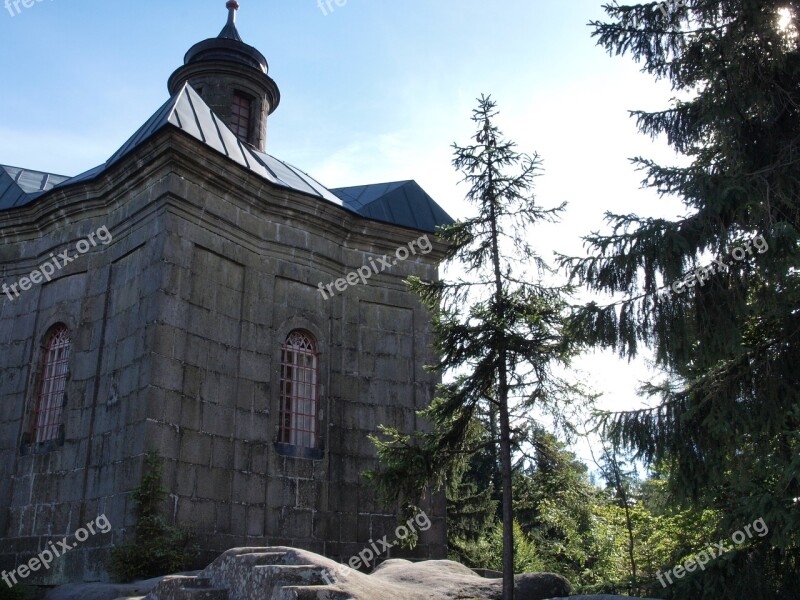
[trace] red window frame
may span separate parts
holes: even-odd
[[[36,404],[32,420],[31,439],[33,443],[40,443],[59,439],[63,418],[63,405],[65,396],[68,371],[68,365],[71,349],[71,341],[68,328],[61,323],[52,328],[47,336],[43,351]]]
[[[314,336],[305,331],[295,330],[290,333],[282,347],[281,360],[279,434],[279,442],[297,447],[314,449],[318,448],[318,363],[317,344]]]
[[[233,132],[242,142],[249,142],[250,123],[251,119],[252,99],[239,93],[234,93],[231,109],[231,115],[230,124]]]

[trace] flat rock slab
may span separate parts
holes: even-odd
[[[142,598],[156,587],[164,578],[160,577],[152,579],[134,582],[126,584],[98,583],[68,584],[50,590],[45,596],[43,600],[120,600]],[[187,575],[195,575],[194,572]]]
[[[581,595],[579,596],[573,596],[557,598],[551,598],[547,600],[658,600],[660,599],[643,598],[614,595]]]
[[[369,585],[360,577],[350,577],[340,589],[351,594],[360,600],[376,599],[391,597],[406,600],[429,599],[446,600],[468,598],[491,600],[502,600],[502,579],[484,578],[459,563],[445,560],[435,560],[412,563],[401,558],[384,561],[370,576],[362,576],[371,579],[371,585],[385,585],[385,594],[378,595],[376,589],[368,590]],[[515,576],[515,598],[519,600],[543,600],[557,594],[569,593],[571,589],[569,582],[561,576],[548,573],[529,573]]]
[[[148,595],[146,600],[185,600],[187,588],[197,595],[204,590],[226,590],[231,600],[285,600],[291,598],[328,600],[502,600],[502,579],[484,578],[459,563],[443,560],[412,562],[401,559],[391,559],[384,562],[370,574],[361,573],[315,553],[288,547],[246,547],[230,549],[217,558],[195,578],[167,578]],[[573,591],[568,581],[559,575],[548,573],[529,573],[515,576],[516,600],[544,600],[568,595]]]
[[[500,600],[502,596],[502,579],[481,577],[461,564],[444,560],[412,562],[400,559],[386,560],[370,575],[360,573],[314,553],[287,547],[243,548],[229,550],[202,572],[182,574],[184,578],[227,589],[231,592],[231,597],[260,599],[296,597],[291,589],[283,590],[277,581],[267,589],[252,589],[254,580],[247,576],[250,562],[257,569],[273,571],[277,580],[282,580],[281,570],[300,569],[316,575],[303,586],[294,590],[310,592],[317,598],[360,600],[454,600],[467,598],[477,600]],[[169,585],[169,578],[157,578],[128,584],[110,584],[98,583],[65,585],[49,591],[43,600],[135,600],[147,595],[147,600],[177,600],[184,597]],[[515,577],[516,600],[657,600],[614,595],[593,595],[567,596],[573,591],[567,580],[557,575],[545,573],[520,574]],[[258,566],[272,556],[271,567]],[[225,585],[220,585],[219,577],[226,579]]]

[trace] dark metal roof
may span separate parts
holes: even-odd
[[[0,165],[0,211],[24,205],[39,197],[42,193],[51,189],[69,179],[69,177],[8,166]]]
[[[260,70],[264,73],[268,73],[269,67],[266,59],[259,50],[243,42],[235,24],[237,11],[240,5],[234,0],[226,3],[229,13],[227,23],[216,38],[209,38],[194,45],[185,55],[184,64],[187,65],[193,62],[214,60],[235,62],[247,65]]]
[[[241,142],[226,125],[207,105],[188,83],[171,98],[105,163],[73,178],[10,167],[0,167],[0,211],[22,206],[30,203],[49,190],[93,179],[127,156],[143,143],[165,127],[174,127],[231,159],[244,168],[275,185],[298,191],[332,203],[369,219],[391,223],[420,230],[434,232],[436,225],[452,223],[452,219],[413,181],[346,188],[331,191],[303,171]]]
[[[401,225],[424,231],[435,232],[437,225],[453,224],[453,220],[414,180],[340,188],[330,190],[342,199],[349,208],[370,219]]]
[[[231,0],[225,5],[229,12],[228,20],[225,26],[218,36],[220,38],[232,39],[241,42],[242,40],[235,25],[236,13],[239,7],[237,0]]]

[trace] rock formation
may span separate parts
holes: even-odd
[[[501,579],[484,579],[468,568],[452,561],[440,560],[415,563],[399,559],[386,560],[369,576],[311,552],[285,547],[239,548],[227,551],[196,576],[174,576],[165,578],[146,596],[146,600],[438,600],[472,599],[501,600]],[[569,582],[561,576],[546,573],[516,575],[516,600],[543,600],[569,595],[572,591]]]

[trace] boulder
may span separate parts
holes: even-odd
[[[573,596],[557,598],[551,598],[547,600],[657,600],[659,599],[640,598],[636,597],[613,595],[581,595],[577,596]]]
[[[478,600],[502,600],[502,579],[485,579],[460,563],[444,560],[415,562],[399,559],[386,560],[370,575],[361,573],[314,553],[287,547],[239,548],[227,551],[197,575],[166,577],[146,596],[146,600],[187,600],[192,598],[214,600],[451,600],[467,598]],[[540,573],[519,575],[515,577],[517,600],[542,600],[570,594],[572,589],[568,581],[559,575]]]

